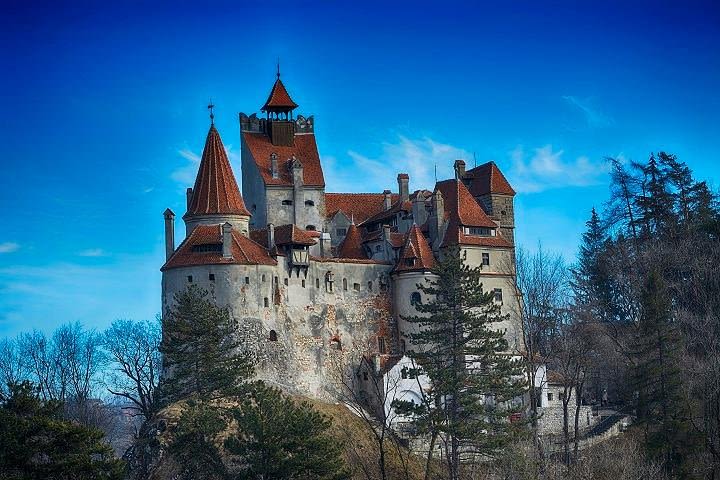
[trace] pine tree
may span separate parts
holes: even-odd
[[[591,217],[586,223],[587,231],[583,234],[577,265],[572,271],[573,280],[571,282],[576,304],[590,312],[595,319],[604,319],[608,317],[608,313],[611,303],[611,291],[609,275],[601,259],[606,247],[608,238],[604,227],[594,207],[591,212]]]
[[[409,354],[428,376],[432,384],[425,407],[416,407],[419,423],[436,430],[446,443],[448,471],[451,479],[458,479],[461,452],[491,455],[514,438],[519,426],[509,423],[509,416],[520,411],[512,402],[526,391],[521,363],[508,355],[508,344],[503,332],[492,327],[503,318],[493,296],[493,292],[482,292],[481,269],[468,267],[457,249],[448,252],[432,271],[434,278],[424,284],[418,284],[418,289],[432,300],[416,306],[420,315],[406,319],[419,327],[417,333],[408,334],[413,346]]]
[[[636,358],[634,377],[638,395],[637,413],[639,423],[644,426],[647,446],[651,452],[662,457],[667,467],[672,470],[679,470],[690,441],[688,413],[682,397],[681,371],[679,366],[680,334],[672,319],[671,310],[671,300],[662,277],[655,269],[649,273],[641,295],[642,312],[634,352]]]
[[[248,355],[244,353],[238,335],[239,330],[237,322],[233,319],[228,308],[220,308],[207,298],[209,293],[194,285],[175,296],[175,307],[163,321],[163,338],[160,348],[163,358],[164,376],[160,386],[162,397],[171,401],[190,396],[205,400],[232,395],[240,391],[241,384],[253,374],[253,366]]]
[[[674,200],[670,190],[668,177],[659,164],[655,156],[651,155],[647,163],[639,167],[644,177],[642,194],[636,196],[635,201],[641,213],[639,220],[644,239],[654,236],[668,234],[677,223],[677,218],[673,210]]]
[[[245,479],[259,479],[338,480],[350,478],[341,458],[341,446],[327,433],[331,425],[330,420],[318,412],[307,402],[298,403],[281,393],[278,389],[257,383],[254,387],[251,394],[246,396],[239,408],[233,409],[233,415],[237,423],[238,433],[225,441],[225,448],[232,454],[237,456],[236,463],[242,465],[240,472],[230,478]]]
[[[88,479],[119,480],[124,477],[124,462],[115,457],[111,447],[103,441],[104,435],[102,431],[62,419],[62,403],[54,400],[44,401],[39,398],[37,388],[26,381],[22,383],[9,385],[9,393],[0,406],[0,478],[9,480],[42,479],[52,480],[71,479]]]

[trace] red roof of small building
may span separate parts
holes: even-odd
[[[265,103],[261,109],[262,112],[273,111],[288,111],[298,107],[298,106],[291,98],[278,74],[278,76]]]
[[[265,184],[272,185],[293,186],[291,164],[293,156],[299,160],[303,167],[303,181],[305,186],[313,186],[324,187],[325,183],[314,134],[302,134],[294,136],[294,146],[279,146],[273,145],[269,137],[265,133],[251,132],[242,132],[242,138],[254,160]],[[274,152],[278,158],[278,178],[272,178],[271,156]]]
[[[181,244],[161,269],[163,271],[174,268],[201,265],[226,264],[261,265],[277,265],[276,261],[271,257],[267,249],[234,230],[231,234],[232,242],[231,248],[232,258],[223,257],[222,251],[194,252],[193,247],[201,245],[222,245],[222,225],[197,225],[190,234]]]
[[[320,232],[308,231],[291,224],[274,227],[274,237],[275,245],[314,245],[316,242],[313,237],[318,237]],[[268,232],[268,228],[251,230],[250,236],[255,242],[269,249]]]
[[[356,225],[352,223],[347,230],[347,234],[338,248],[338,257],[352,259],[367,259],[367,256],[363,247],[362,246],[362,240],[360,232]]]
[[[184,217],[213,214],[227,214],[250,215],[245,206],[236,181],[220,136],[215,126],[211,125],[206,141],[188,209]]]
[[[398,194],[397,198],[392,205],[390,209],[386,210],[382,210],[364,221],[362,223],[366,224],[379,222],[391,218],[399,212],[408,212],[412,211],[412,205],[419,192],[422,193],[425,198],[428,198],[431,192],[418,190],[409,195],[409,200],[401,202]]]
[[[400,254],[398,262],[393,271],[396,272],[422,271],[430,270],[435,265],[435,261],[432,250],[417,224],[413,224],[407,235],[405,244]]]
[[[491,193],[503,194],[512,196],[516,193],[495,163],[491,161],[467,171],[464,178],[469,179],[469,189],[471,193],[475,197]]]
[[[358,224],[384,210],[384,194],[380,193],[325,193],[325,199],[326,219],[331,219],[336,213],[341,212]],[[399,194],[391,194],[391,202],[394,203],[399,199]]]

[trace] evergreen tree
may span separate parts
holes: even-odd
[[[418,289],[432,300],[415,306],[421,315],[407,318],[409,322],[418,326],[417,332],[408,334],[413,346],[409,354],[429,377],[432,385],[424,406],[415,406],[415,413],[419,414],[418,423],[432,426],[446,442],[449,478],[458,479],[461,451],[491,455],[510,441],[518,431],[518,426],[509,422],[509,416],[520,411],[520,406],[515,407],[512,402],[526,391],[522,365],[508,354],[508,344],[503,332],[494,328],[495,324],[504,319],[491,292],[482,292],[481,269],[467,266],[462,255],[456,249],[447,253],[432,271],[434,278],[424,284],[418,284]]]
[[[590,312],[595,319],[605,319],[611,303],[611,289],[609,276],[604,264],[601,260],[608,238],[597,211],[593,208],[591,212],[591,217],[586,223],[587,231],[583,234],[577,265],[572,272],[573,277],[571,284],[575,297],[576,304]]]
[[[98,429],[87,427],[74,422],[62,420],[62,403],[54,400],[44,401],[39,398],[37,389],[26,381],[19,384],[9,385],[9,393],[0,406],[0,478],[8,480],[32,480],[98,479],[111,480],[124,478],[124,462],[114,457],[111,447],[103,441],[104,433]]]
[[[674,202],[673,196],[670,191],[669,181],[665,171],[661,167],[654,155],[651,155],[646,165],[638,166],[644,177],[642,188],[642,193],[634,199],[641,213],[639,220],[644,239],[659,235],[664,235],[671,231],[677,223],[677,218],[673,210]]]
[[[673,322],[671,314],[671,302],[662,277],[655,269],[649,273],[641,297],[642,310],[634,353],[636,357],[634,377],[638,395],[637,411],[639,423],[644,426],[648,448],[653,453],[661,456],[670,470],[679,470],[686,453],[691,452],[688,413],[682,397],[681,371],[679,362],[680,344],[680,333]]]
[[[327,432],[331,425],[331,421],[318,412],[307,402],[297,403],[276,389],[258,383],[253,387],[251,395],[247,395],[239,408],[233,409],[233,415],[237,423],[238,434],[226,440],[225,447],[231,453],[239,457],[237,462],[243,465],[240,472],[231,478],[244,479],[257,479],[338,480],[350,478],[341,458],[341,447]]]
[[[175,296],[175,307],[163,321],[163,338],[160,348],[163,358],[164,377],[160,387],[165,400],[175,400],[192,395],[201,400],[206,400],[231,395],[238,392],[242,383],[253,374],[253,366],[247,354],[243,352],[238,336],[239,328],[237,322],[232,318],[229,309],[216,306],[214,302],[208,299],[208,293],[193,285]]]

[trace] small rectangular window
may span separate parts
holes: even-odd
[[[368,287],[368,291],[372,291],[372,281],[368,281],[367,286]]]
[[[261,279],[262,282],[266,282],[266,275],[264,274],[262,274]]]
[[[380,354],[385,354],[386,352],[386,345],[385,338],[383,337],[378,337],[378,350]]]
[[[284,280],[284,285],[287,286],[289,285],[289,280],[290,279],[286,278]]]
[[[249,284],[250,282],[250,281],[249,277],[245,277],[245,284]]]
[[[489,253],[482,253],[482,265],[485,266],[489,266],[490,264],[490,257]]]
[[[187,282],[189,283],[193,283],[193,277],[194,276],[190,275],[188,276],[187,277]]]
[[[305,280],[302,280],[301,282],[302,288],[305,288],[306,286]]]
[[[368,380],[368,374],[367,372],[363,372],[363,380],[366,381]]]
[[[502,289],[498,288],[495,288],[494,291],[494,300],[497,302],[502,302],[503,300],[503,298]]]
[[[320,280],[321,279],[317,278],[315,280],[315,288],[319,288],[320,286]]]
[[[552,401],[553,399],[553,394],[550,392],[548,392],[547,395],[547,399],[548,401]]]
[[[265,297],[264,300],[264,307],[267,308],[269,307],[269,301],[268,297]]]
[[[215,275],[212,273],[211,273],[208,275],[209,281],[214,282],[215,280]]]
[[[289,206],[293,204],[292,200],[283,200],[282,202],[282,206],[283,205]]]
[[[354,283],[353,285],[353,289],[356,291],[360,291],[360,284],[358,283]]]

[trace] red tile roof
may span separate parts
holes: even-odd
[[[497,229],[497,224],[490,219],[470,193],[465,185],[459,181],[452,179],[436,183],[436,188],[441,192],[444,201],[445,217],[448,221],[448,226],[441,246],[456,245],[473,245],[511,248],[512,244],[499,235],[491,236],[467,235],[463,233],[463,227],[476,227]]]
[[[496,193],[514,196],[515,192],[505,177],[495,163],[491,161],[467,171],[465,178],[469,179],[469,189],[472,195],[476,197],[490,193]]]
[[[287,111],[298,107],[298,105],[292,100],[287,91],[278,74],[278,76],[271,90],[267,100],[261,109],[262,112],[273,111]]]
[[[409,232],[404,246],[399,258],[398,262],[393,271],[395,272],[426,271],[432,269],[435,264],[433,253],[426,239],[417,225],[414,223]]]
[[[319,232],[311,231],[307,231],[292,224],[288,224],[274,227],[275,245],[314,245],[316,242],[313,237],[319,237]],[[269,249],[268,232],[267,228],[259,229],[251,230],[250,237],[254,241],[263,246]]]
[[[216,214],[229,214],[250,215],[245,206],[227,156],[226,152],[219,134],[215,126],[211,125],[207,138],[187,213],[184,218],[197,215]]]
[[[384,210],[384,194],[380,193],[326,193],[325,198],[326,217],[329,221],[339,210],[349,218],[352,218],[358,224]],[[394,203],[399,199],[399,194],[391,194],[391,202]]]
[[[357,259],[367,259],[367,256],[363,247],[362,246],[362,240],[360,232],[356,225],[353,222],[348,229],[345,237],[338,248],[338,257],[342,258]]]
[[[324,187],[325,183],[314,134],[304,134],[294,135],[294,146],[277,146],[272,144],[270,138],[263,133],[251,132],[242,132],[242,140],[249,150],[266,185],[282,185],[289,186],[293,185],[292,172],[290,166],[293,155],[300,161],[303,167],[303,181],[306,186],[319,186]],[[272,178],[271,161],[271,156],[274,152],[278,157],[278,178]]]
[[[190,234],[181,244],[161,269],[163,271],[174,268],[199,265],[228,264],[261,265],[276,265],[277,263],[269,254],[268,250],[236,231],[232,231],[232,244],[231,248],[232,258],[223,258],[222,251],[202,252],[194,252],[192,247],[202,245],[222,245],[222,225],[197,225]]]

